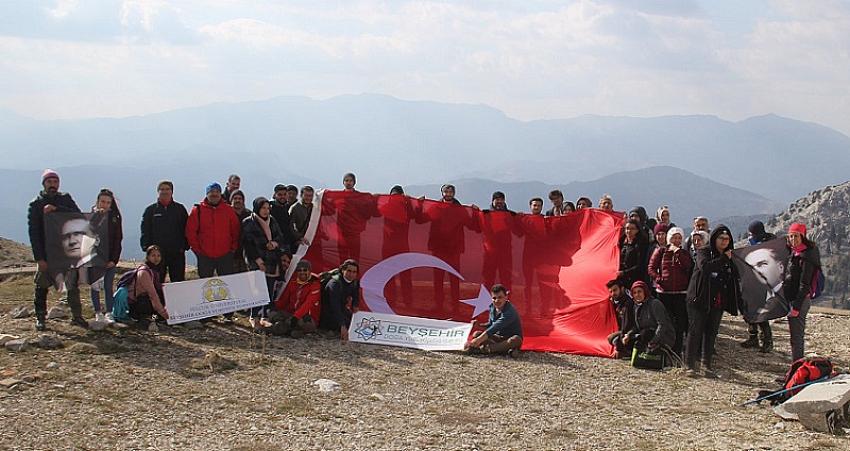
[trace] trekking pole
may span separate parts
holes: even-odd
[[[798,388],[800,388],[827,380],[829,377],[829,375],[820,378],[816,380],[797,385],[789,388],[780,390],[761,397],[753,400],[748,401],[740,405],[742,407],[746,406],[750,404],[758,403],[764,400],[772,398]]]

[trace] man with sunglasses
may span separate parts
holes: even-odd
[[[508,298],[509,292],[502,284],[495,284],[491,289],[493,301],[489,309],[489,321],[481,326],[486,330],[473,332],[473,339],[466,343],[465,349],[470,353],[491,354],[506,354],[512,357],[517,357],[523,340],[523,336],[520,316]],[[473,328],[479,326],[477,320],[472,321]]]

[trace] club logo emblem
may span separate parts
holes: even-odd
[[[214,278],[206,282],[202,287],[202,297],[207,302],[214,302],[227,300],[231,298],[231,294],[228,286],[222,279]]]
[[[367,341],[378,336],[382,335],[381,321],[373,318],[363,318],[358,326],[355,330],[355,333],[363,339]]]

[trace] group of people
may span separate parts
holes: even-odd
[[[206,187],[204,198],[189,209],[174,199],[174,184],[168,180],[157,183],[157,200],[143,211],[140,244],[146,255],[145,262],[133,271],[126,286],[130,316],[144,326],[156,318],[168,319],[168,308],[161,290],[163,281],[177,282],[185,280],[186,252],[191,250],[197,259],[198,276],[204,278],[257,269],[265,273],[271,304],[246,312],[253,328],[272,334],[298,336],[320,330],[345,338],[360,296],[357,258],[347,258],[337,270],[315,275],[310,262],[300,258],[288,283],[284,281],[294,253],[302,245],[310,245],[307,236],[313,209],[314,190],[311,186],[276,185],[272,198],[256,197],[247,209],[239,175],[232,174],[224,187],[214,181]],[[628,355],[635,346],[652,350],[664,348],[684,357],[691,373],[697,374],[700,359],[708,375],[714,374],[714,344],[723,312],[737,314],[740,309],[740,278],[731,260],[732,232],[723,225],[710,230],[707,218],[697,217],[690,235],[670,221],[670,209],[662,205],[651,220],[642,206],[629,212],[620,240],[620,263],[617,277],[607,284],[621,330],[609,337],[619,356]],[[47,292],[56,279],[49,268],[44,225],[46,215],[57,213],[83,214],[69,194],[60,192],[60,176],[50,168],[42,174],[42,191],[29,205],[29,235],[38,268],[35,281],[36,329],[45,330]],[[794,357],[802,356],[805,318],[811,301],[806,296],[817,250],[802,225],[794,225],[787,235],[792,254],[783,288],[794,309],[789,316]],[[92,301],[97,320],[113,322],[113,285],[121,252],[122,220],[114,194],[106,189],[99,192],[89,218],[109,230],[103,283],[92,284]],[[509,289],[495,281],[494,267],[490,285],[493,298],[488,323],[474,334],[467,347],[473,352],[516,352],[523,342],[520,316],[508,299]],[[543,212],[544,200],[536,197],[528,202],[533,215],[560,216],[594,205],[588,197],[581,197],[574,203],[565,200],[561,190],[550,191],[551,208]],[[91,271],[91,265],[75,265],[75,271],[61,271],[74,324],[87,327],[80,305],[79,275]],[[752,324],[746,346],[758,345],[759,330],[764,341],[760,349],[769,350],[772,345],[769,323]],[[458,203],[453,185],[443,185],[441,202]],[[493,193],[492,210],[507,210],[504,193]],[[614,212],[614,200],[606,194],[598,202],[599,209]],[[751,228],[751,242],[768,239],[763,226]],[[343,176],[344,190],[355,191],[356,175],[349,173]],[[402,187],[395,186],[392,194],[404,194]],[[452,279],[452,292],[459,290],[456,279]],[[100,273],[82,279],[99,280]],[[442,291],[442,278],[434,282]]]
[[[655,220],[648,220],[644,207],[638,207],[629,212],[620,241],[620,267],[616,278],[608,282],[609,297],[616,311],[619,330],[608,337],[620,357],[629,357],[634,351],[671,352],[684,359],[688,376],[716,377],[715,344],[723,314],[737,315],[747,310],[742,298],[741,276],[733,260],[734,238],[729,228],[721,224],[710,230],[708,218],[695,217],[692,231],[687,237],[683,229],[670,222],[669,207],[659,207]],[[794,222],[788,229],[785,237],[790,259],[784,263],[785,272],[780,275],[781,295],[790,305],[788,319],[792,359],[796,361],[804,356],[806,316],[811,305],[812,287],[815,273],[821,269],[818,248],[807,236],[806,225]],[[774,348],[770,321],[748,324],[748,337],[740,346],[747,348],[757,348],[767,354]],[[775,234],[767,233],[762,221],[755,221],[748,227],[748,245],[757,245],[776,238]]]

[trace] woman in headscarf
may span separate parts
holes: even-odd
[[[783,284],[783,290],[785,298],[790,304],[791,309],[788,318],[793,362],[804,357],[806,316],[811,306],[811,298],[818,273],[821,269],[820,254],[816,245],[806,237],[807,230],[805,224],[795,223],[789,227],[787,237],[787,244],[790,249],[790,257],[786,266],[787,270]]]
[[[271,300],[273,295],[274,284],[280,273],[280,259],[281,249],[280,245],[283,241],[283,233],[274,217],[270,215],[271,205],[267,198],[257,197],[253,202],[253,212],[242,221],[242,242],[250,271],[259,270],[265,273],[268,291]],[[257,326],[257,317],[266,315],[267,307],[256,307],[251,310],[251,322],[253,327]]]
[[[715,343],[724,310],[732,315],[737,315],[740,301],[740,278],[732,259],[733,244],[731,231],[724,225],[720,225],[711,233],[708,245],[697,251],[696,264],[687,289],[687,313],[689,322],[686,354],[687,372],[688,377],[697,377],[699,369],[697,361],[701,355],[705,377],[717,377],[713,359]]]

